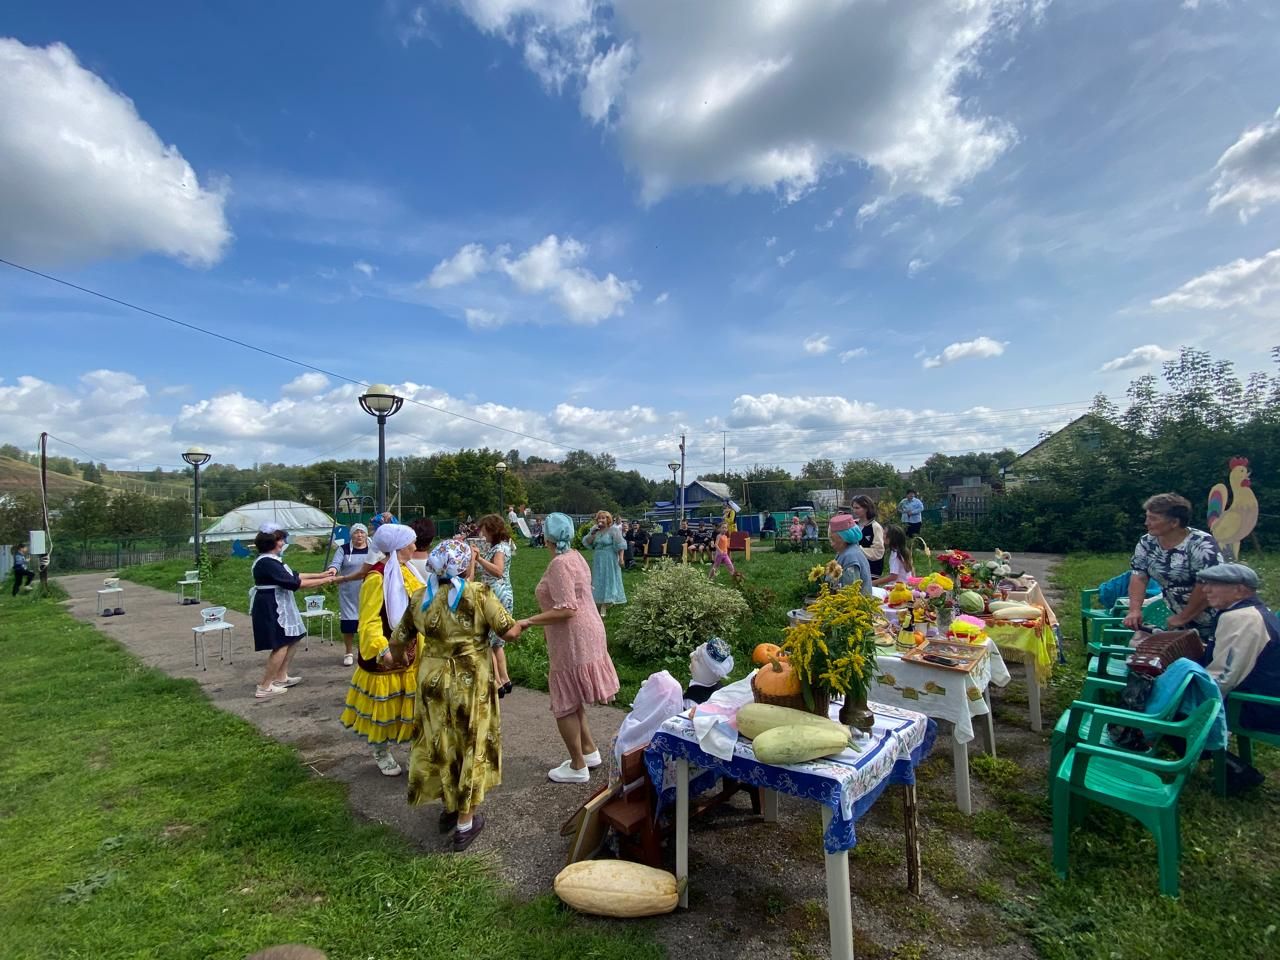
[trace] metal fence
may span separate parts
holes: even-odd
[[[55,543],[49,569],[51,573],[64,573],[76,570],[116,570],[127,566],[178,559],[192,559],[192,545],[188,536],[168,538],[152,538],[133,540],[96,540],[85,543],[68,542],[65,538]],[[231,550],[230,542],[206,542],[202,544],[210,555],[228,555]]]

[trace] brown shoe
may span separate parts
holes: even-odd
[[[459,853],[465,851],[469,846],[483,830],[485,825],[485,819],[482,813],[474,813],[471,829],[465,832],[455,831],[453,837],[453,851]]]

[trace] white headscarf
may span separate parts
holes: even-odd
[[[416,532],[406,525],[388,523],[380,526],[372,537],[372,543],[386,558],[383,574],[383,593],[388,622],[393,630],[399,623],[408,605],[408,596],[401,569],[401,564],[396,551],[416,542]]]

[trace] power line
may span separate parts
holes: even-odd
[[[367,382],[306,362],[159,312],[8,260],[0,257],[0,263],[17,270],[106,301],[278,360],[308,369],[353,385],[367,387]],[[414,398],[404,397],[404,401],[468,422],[561,449],[572,450],[579,448],[486,421]],[[655,468],[660,465],[639,461],[628,461]]]

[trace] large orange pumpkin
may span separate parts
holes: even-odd
[[[761,694],[772,697],[785,697],[796,696],[801,693],[800,679],[789,662],[775,657],[768,665],[761,668],[753,679]]]
[[[762,667],[768,664],[774,659],[783,660],[787,659],[787,654],[777,644],[765,642],[756,645],[752,653],[752,659],[755,664]]]

